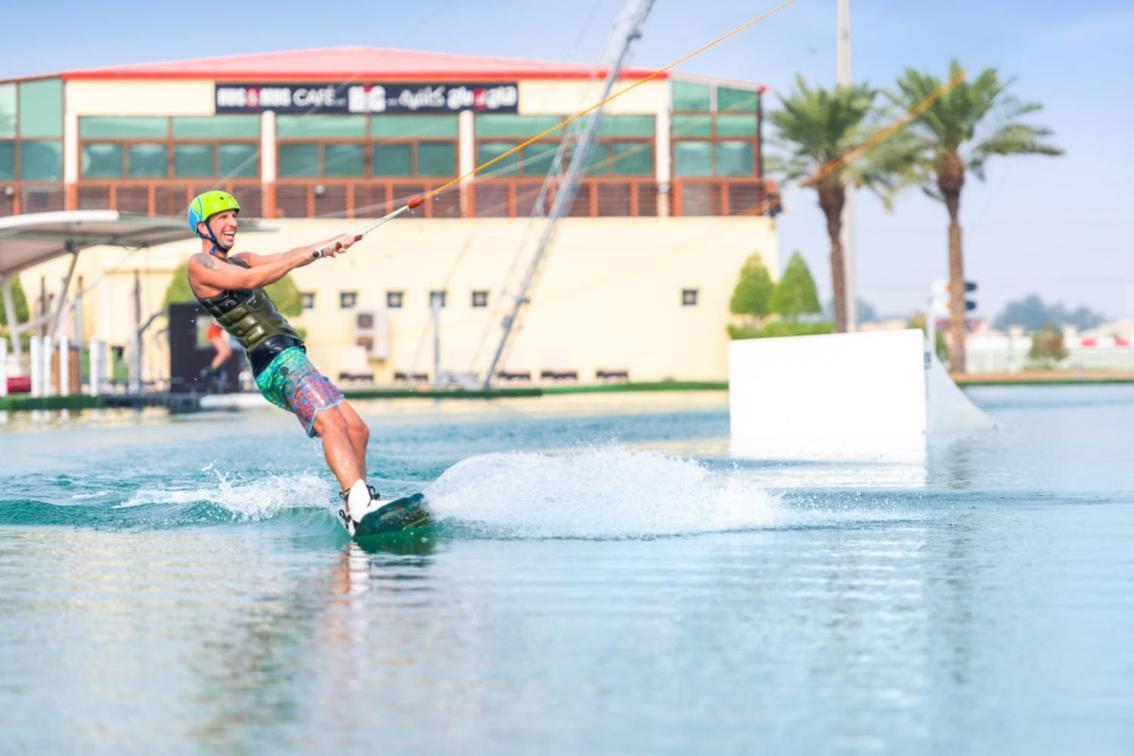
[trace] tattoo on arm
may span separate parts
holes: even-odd
[[[195,255],[199,263],[204,267],[210,270],[216,270],[216,264],[210,255],[202,254]]]

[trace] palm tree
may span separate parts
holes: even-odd
[[[908,128],[920,145],[917,158],[918,181],[929,195],[943,202],[949,214],[948,239],[950,310],[950,370],[957,374],[965,371],[965,305],[961,226],[959,220],[961,194],[968,171],[983,181],[987,159],[999,155],[1030,154],[1061,155],[1061,150],[1042,141],[1053,132],[1048,129],[1020,122],[1019,118],[1043,109],[1041,104],[1021,102],[1006,92],[1012,80],[1001,81],[995,69],[987,69],[971,82],[964,81],[964,71],[956,59],[950,65],[948,84],[929,74],[910,69],[897,82],[898,91],[889,97],[897,105],[916,112]],[[928,107],[917,107],[928,100],[932,100]]]
[[[789,153],[782,160],[772,161],[786,181],[816,188],[820,208],[825,216],[830,246],[830,260],[837,332],[846,332],[846,285],[843,247],[841,243],[842,213],[848,186],[867,188],[877,193],[887,207],[894,190],[909,178],[910,152],[904,131],[863,149],[872,126],[881,116],[875,104],[878,92],[865,84],[841,85],[831,90],[809,87],[801,76],[796,76],[796,91],[781,99],[782,109],[772,113],[769,118],[778,130],[778,140]]]

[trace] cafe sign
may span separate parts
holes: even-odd
[[[479,112],[516,113],[518,109],[518,87],[517,83],[351,84],[217,83],[215,89],[216,113],[242,113],[272,111],[283,113],[313,112],[343,114],[414,113],[452,113],[468,110]]]

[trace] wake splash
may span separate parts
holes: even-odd
[[[210,465],[202,472],[212,472],[216,479],[216,485],[186,490],[165,490],[147,487],[139,490],[128,500],[115,507],[125,509],[150,505],[182,505],[206,503],[224,511],[238,521],[259,521],[273,518],[285,510],[315,508],[326,509],[332,497],[332,486],[328,481],[315,474],[303,474],[296,476],[279,475],[234,482]]]
[[[532,453],[496,453],[467,458],[448,469],[424,491],[436,518],[443,522],[455,521],[478,535],[523,538],[635,538],[780,527],[794,523],[793,514],[782,505],[779,498],[753,485],[740,470],[714,471],[696,461],[616,448],[604,448],[559,455]]]

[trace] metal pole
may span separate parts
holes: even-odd
[[[35,333],[30,336],[29,353],[30,392],[33,397],[43,396],[43,361],[40,352],[42,345],[42,337]]]
[[[514,296],[511,312],[504,317],[502,334],[485,376],[484,387],[489,388],[522,307],[528,303],[529,292],[551,240],[558,220],[571,205],[593,141],[603,114],[601,106],[591,116],[573,152],[571,161],[556,195],[550,212],[518,291]],[[609,95],[620,71],[629,59],[633,43],[641,38],[641,27],[652,8],[653,0],[625,0],[608,45],[608,50],[618,50],[605,81],[601,99],[605,100]]]
[[[42,360],[42,396],[51,396],[55,394],[55,385],[52,379],[52,358],[54,354],[53,345],[53,339],[49,336],[43,336],[42,338],[40,355]]]
[[[142,341],[141,334],[141,288],[139,271],[135,269],[133,290],[134,306],[134,326],[131,352],[130,385],[130,391],[134,394],[140,394],[142,385],[141,378],[142,361],[141,356]]]
[[[436,292],[431,295],[431,305],[433,325],[433,366],[434,386],[439,388],[441,384],[440,330],[441,297],[444,295],[440,292]]]
[[[931,358],[936,355],[936,315],[934,311],[934,301],[931,296],[927,306],[926,325],[926,331],[928,343],[927,354],[929,358],[927,361],[927,367],[930,362]]]
[[[88,393],[93,396],[99,395],[101,384],[101,374],[103,370],[103,359],[104,355],[102,342],[93,338],[89,345],[89,376]]]
[[[5,340],[0,340],[0,397],[7,396],[8,392],[7,357],[8,344]]]
[[[856,293],[854,242],[854,188],[848,185],[845,195],[845,202],[842,214],[841,240],[844,254],[845,314],[848,332],[854,332],[857,328]],[[851,36],[849,0],[838,0],[837,59],[837,85],[848,86],[852,84],[851,61]]]
[[[59,328],[65,308],[67,297],[67,293],[76,267],[78,256],[77,252],[71,251],[71,262],[66,277],[63,281],[55,311],[48,333],[53,336],[55,336]],[[73,248],[72,244],[68,241],[68,248]]]
[[[79,276],[77,282],[77,290],[73,306],[73,338],[80,347],[81,351],[84,337],[82,308],[83,300],[83,277]]]
[[[59,339],[58,355],[59,367],[59,394],[65,396],[72,394],[71,388],[69,364],[70,346],[69,340],[66,335],[62,335]]]

